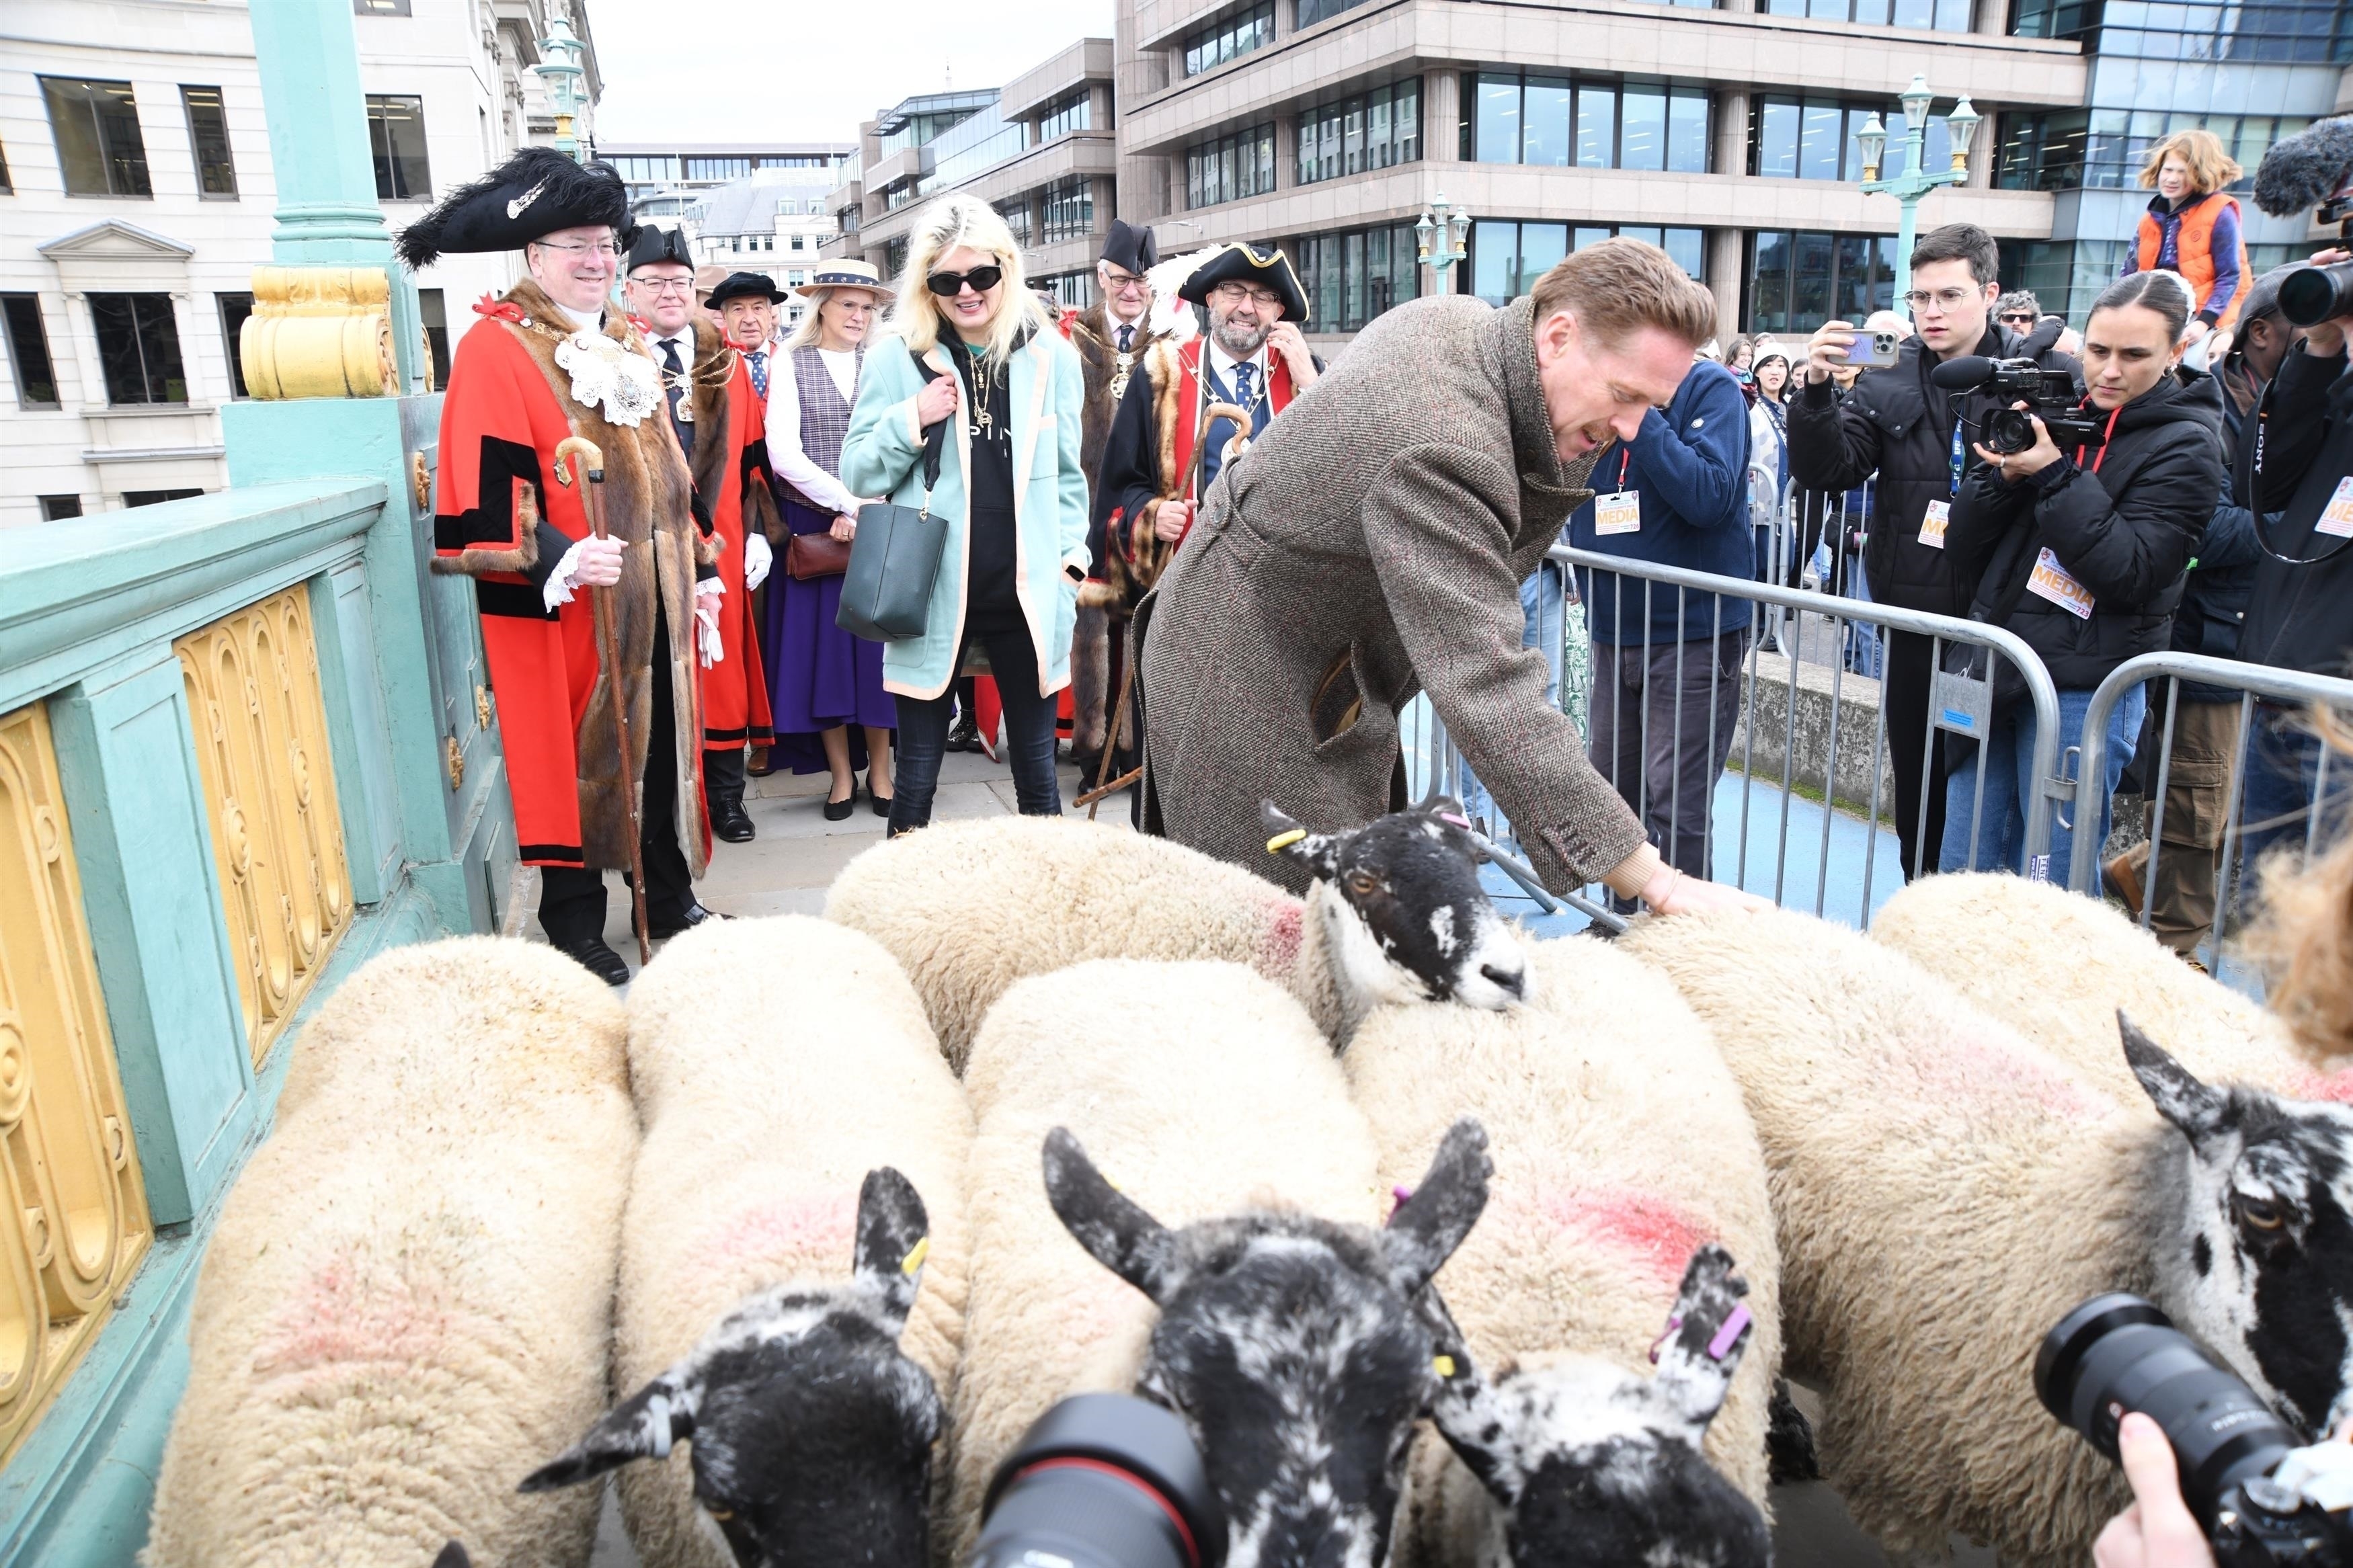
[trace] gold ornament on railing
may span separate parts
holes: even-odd
[[[278,1038],[351,917],[351,891],[306,588],[297,585],[179,639],[175,645],[187,692],[249,1051],[257,1067]]]
[[[100,1329],[149,1247],[152,1231],[88,931],[46,710],[37,703],[0,717],[0,1465],[11,1456]]]
[[[240,331],[240,356],[248,390],[256,399],[393,396],[399,391],[392,339],[388,275],[380,268],[261,266],[253,270],[254,310]]]

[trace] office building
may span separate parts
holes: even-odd
[[[762,173],[789,172],[792,176],[823,180],[828,189],[839,182],[839,169],[856,149],[841,142],[739,142],[695,143],[638,141],[597,142],[596,155],[617,168],[628,188],[633,205],[641,215],[662,216],[660,208],[643,205],[654,197],[691,200],[700,193]]]

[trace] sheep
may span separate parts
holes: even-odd
[[[525,1456],[563,1446],[603,1408],[617,1236],[638,1129],[628,1095],[624,1012],[605,985],[549,947],[468,936],[386,951],[347,977],[298,1035],[273,1130],[227,1196],[203,1260],[189,1326],[190,1375],[165,1449],[143,1561],[152,1568],[206,1568],[245,1563],[417,1568],[455,1542],[482,1563],[572,1568],[589,1552],[598,1501],[593,1493],[520,1498],[513,1489]]]
[[[1601,942],[1578,938],[1530,944],[1534,1002],[1502,1015],[1427,1004],[1377,1007],[1362,1022],[1342,1063],[1379,1148],[1382,1183],[1406,1183],[1449,1121],[1475,1116],[1493,1139],[1495,1172],[1487,1216],[1440,1273],[1438,1283],[1477,1363],[1521,1366],[1501,1384],[1525,1411],[1528,1386],[1650,1383],[1643,1354],[1668,1317],[1695,1252],[1718,1242],[1745,1268],[1757,1337],[1723,1414],[1708,1432],[1706,1453],[1722,1477],[1727,1547],[1764,1540],[1767,1411],[1779,1355],[1778,1262],[1763,1155],[1738,1087],[1703,1026],[1663,975]],[[1429,1442],[1415,1465],[1414,1538],[1429,1561],[1469,1563],[1496,1515],[1471,1473]],[[1671,1466],[1650,1473],[1656,1491],[1616,1498],[1631,1515],[1669,1500],[1686,1479]],[[1542,1436],[1504,1421],[1507,1446],[1541,1446]],[[1594,1415],[1609,1400],[1567,1400],[1578,1415]],[[1581,1358],[1558,1371],[1535,1369],[1565,1352]]]
[[[1827,1379],[1823,1467],[1858,1520],[1891,1548],[1938,1554],[1954,1529],[1993,1546],[2017,1568],[2081,1564],[2103,1522],[2129,1500],[2118,1472],[2041,1410],[2028,1372],[2043,1334],[2082,1300],[2111,1289],[2142,1292],[2221,1354],[2293,1424],[2315,1433],[2353,1410],[2346,1321],[2353,1320],[2353,1108],[2288,1100],[2257,1089],[2210,1089],[2136,1027],[2123,1026],[2123,1051],[2153,1116],[1986,1015],[1889,946],[1807,917],[1774,912],[1640,921],[1619,945],[1666,971],[1715,1034],[1747,1101],[1765,1151],[1780,1237],[1785,1335],[1789,1363]]]
[[[1239,964],[1098,961],[1016,984],[993,1008],[973,1048],[965,1081],[978,1121],[965,1189],[973,1223],[965,1363],[954,1401],[957,1529],[968,1542],[990,1473],[1033,1418],[1067,1393],[1134,1390],[1185,1416],[1230,1523],[1229,1568],[1311,1561],[1369,1565],[1383,1560],[1413,1422],[1437,1392],[1433,1330],[1411,1301],[1475,1221],[1485,1196],[1484,1134],[1465,1123],[1443,1141],[1415,1203],[1380,1229],[1373,1142],[1325,1042],[1294,999]],[[1061,1048],[1080,998],[1094,999],[1087,1052]],[[1117,1176],[1116,1189],[1088,1159],[1091,1148]]]
[[[972,1122],[962,1090],[943,1061],[921,1005],[894,960],[869,937],[808,916],[709,922],[672,941],[630,988],[628,1063],[646,1132],[622,1224],[614,1387],[637,1391],[533,1482],[570,1485],[640,1458],[665,1458],[675,1440],[692,1436],[692,1463],[632,1465],[617,1477],[622,1513],[647,1568],[720,1568],[730,1560],[703,1520],[748,1563],[760,1542],[794,1540],[811,1560],[923,1563],[931,1449],[961,1350],[965,1230],[961,1187]]]
[[[1504,1007],[1520,1001],[1525,957],[1478,882],[1475,849],[1451,802],[1437,800],[1346,834],[1312,834],[1267,805],[1270,847],[1306,864],[1320,880],[1304,901],[1263,879],[1164,839],[1071,820],[1011,817],[937,825],[864,851],[839,874],[827,897],[826,918],[872,935],[897,957],[923,996],[950,1061],[959,1073],[987,1009],[1015,981],[1094,959],[1220,960],[1244,963],[1294,993],[1328,1037],[1340,1042],[1373,1000],[1444,995],[1478,1007]],[[1072,1020],[1084,1020],[1104,999],[1079,1000]]]
[[[2293,1098],[2353,1102],[2353,1066],[2325,1073],[2297,1058],[2288,1028],[2257,1004],[2191,968],[2118,910],[2053,885],[2003,873],[1928,877],[1898,892],[1873,918],[1872,936],[1906,954],[1983,1010],[2130,1102],[2142,1098],[2116,1047],[2115,1010],[2124,1006],[2189,1069],[2203,1079],[2248,1083]]]

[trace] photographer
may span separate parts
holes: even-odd
[[[2094,1545],[2094,1568],[2214,1568],[2214,1559],[2200,1527],[2183,1499],[2175,1454],[2157,1421],[2137,1411],[2124,1416],[2117,1435],[2123,1468],[2136,1501],[2105,1528]]]
[[[1876,473],[1876,492],[1862,558],[1872,599],[1887,605],[1945,615],[1961,615],[1968,596],[1957,591],[1945,543],[1951,509],[1976,460],[1965,440],[1965,426],[1978,425],[1999,404],[1985,392],[1951,393],[1932,384],[1929,372],[1944,362],[1969,355],[2001,356],[2013,345],[1989,316],[1999,294],[1995,242],[1972,224],[1936,227],[1920,239],[1910,256],[1910,304],[1918,333],[1902,343],[1894,367],[1865,371],[1841,400],[1831,387],[1859,334],[1848,321],[1830,321],[1810,340],[1802,388],[1789,410],[1789,464],[1795,483],[1810,490],[1835,492],[1855,489]],[[1928,770],[1933,638],[1891,630],[1881,695],[1894,770],[1897,828],[1906,879],[1934,870],[1943,837],[1944,798],[1936,770]],[[2044,354],[2042,364],[2073,373],[2076,363],[2063,355]]]
[[[2220,389],[2210,376],[2178,372],[2192,298],[2185,280],[2169,272],[2141,272],[2113,284],[2096,301],[2084,329],[2088,394],[2082,405],[2098,435],[2063,455],[2042,418],[2032,418],[2033,446],[2009,455],[1978,444],[1984,466],[1967,476],[1953,509],[1947,545],[1957,585],[1971,595],[1970,617],[2011,629],[2042,658],[2058,689],[2061,752],[2077,745],[2095,687],[2131,657],[2166,648],[2187,563],[2224,488]],[[2022,693],[2003,701],[1998,703],[1983,743],[1953,742],[1940,869],[2021,869],[2025,813],[2036,807],[2038,781],[2030,775],[2036,717]],[[2111,793],[2137,738],[2145,704],[2137,687],[2110,711],[2104,790]],[[2052,827],[2050,867],[2063,879],[2073,837],[2063,822]],[[2105,793],[2099,819],[2075,826],[2106,836]],[[1982,781],[1983,819],[1970,818]]]

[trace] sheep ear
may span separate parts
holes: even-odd
[[[635,1459],[667,1458],[675,1443],[691,1437],[700,1382],[688,1383],[688,1366],[684,1363],[655,1379],[604,1415],[574,1447],[522,1479],[517,1490],[527,1493],[551,1490],[592,1479]]]
[[[1261,823],[1267,837],[1267,852],[1285,855],[1304,865],[1314,876],[1329,879],[1337,873],[1340,841],[1335,836],[1314,833],[1276,807],[1271,801],[1261,800]]]
[[[1409,1296],[1420,1290],[1466,1237],[1483,1211],[1493,1165],[1487,1153],[1487,1135],[1478,1120],[1463,1117],[1449,1129],[1419,1187],[1393,1213],[1381,1240],[1397,1288]]]
[[[1439,1432],[1471,1471],[1507,1510],[1515,1506],[1527,1479],[1518,1465],[1522,1436],[1508,1403],[1485,1380],[1460,1342],[1440,1342],[1440,1385],[1430,1411]]]
[[[471,1568],[471,1559],[465,1547],[458,1541],[450,1540],[434,1560],[433,1568]]]
[[[1654,1351],[1659,1371],[1651,1386],[1651,1397],[1695,1429],[1704,1429],[1725,1403],[1730,1383],[1754,1331],[1754,1320],[1742,1300],[1749,1289],[1727,1250],[1712,1242],[1696,1250],[1689,1261],[1670,1317],[1668,1331]]]
[[[886,1328],[894,1336],[902,1329],[915,1299],[928,1247],[928,1217],[923,1203],[913,1185],[897,1170],[885,1166],[868,1172],[862,1184],[857,1217],[853,1270],[859,1284],[868,1289],[881,1303]]]
[[[1043,1149],[1044,1177],[1050,1204],[1071,1234],[1090,1255],[1158,1304],[1164,1304],[1179,1281],[1175,1234],[1115,1189],[1092,1163],[1076,1138],[1065,1128],[1057,1127],[1048,1133]]]
[[[2183,1132],[2196,1149],[2224,1130],[2230,1097],[2199,1080],[2119,1010],[2117,1015],[2126,1059],[2159,1114]]]

